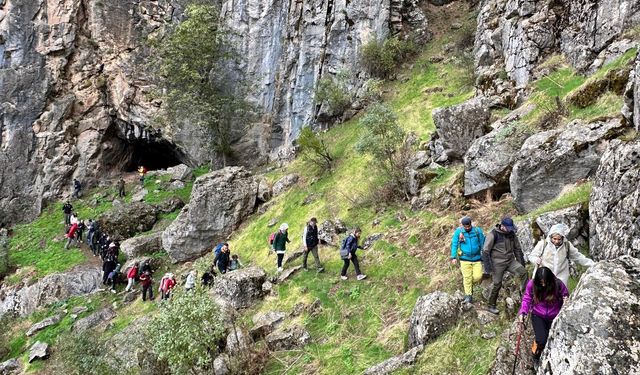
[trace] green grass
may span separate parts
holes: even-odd
[[[592,188],[592,182],[587,182],[571,189],[552,201],[525,215],[518,217],[518,220],[522,220],[528,218],[535,218],[545,213],[558,210],[579,204],[588,204]]]

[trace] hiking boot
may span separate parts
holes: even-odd
[[[283,270],[283,268],[282,267],[278,267],[277,272],[281,273]]]
[[[488,306],[487,311],[493,314],[498,315],[499,313],[499,311],[496,306]]]
[[[317,269],[317,273],[321,273],[324,272],[324,268],[322,267],[321,267]]]
[[[362,280],[366,279],[367,276],[363,274],[359,274],[361,275],[357,275],[357,280]]]
[[[466,303],[473,303],[473,299],[471,295],[465,295],[463,299],[463,302]]]
[[[346,280],[349,278],[346,276],[341,276],[341,280]]]

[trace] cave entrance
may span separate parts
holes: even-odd
[[[133,141],[128,141],[125,146],[125,154],[130,155],[127,157],[128,161],[122,166],[122,171],[127,172],[136,171],[139,166],[143,166],[148,170],[157,170],[164,169],[178,165],[182,163],[181,158],[177,151],[175,146],[163,140],[157,141],[135,140]]]

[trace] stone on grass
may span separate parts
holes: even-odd
[[[269,349],[273,351],[285,350],[289,350],[303,347],[310,342],[310,334],[303,328],[298,325],[278,330],[268,335],[265,340]]]
[[[32,336],[36,333],[52,325],[56,324],[61,321],[61,316],[59,315],[54,315],[43,320],[31,326],[27,332],[26,331],[26,336],[28,337]]]
[[[461,294],[451,295],[441,291],[437,291],[420,297],[416,303],[410,321],[408,343],[410,348],[425,344],[441,335],[457,323],[460,314]]]
[[[83,332],[89,329],[95,328],[102,323],[109,321],[117,315],[113,309],[107,307],[100,310],[88,316],[77,321],[73,325],[73,330],[77,332]]]
[[[369,368],[365,370],[364,375],[386,375],[391,374],[400,369],[405,368],[412,366],[415,362],[418,355],[423,351],[424,347],[420,345],[411,349],[403,354],[389,359],[381,363]]]
[[[28,362],[31,363],[37,359],[43,360],[47,359],[49,355],[48,344],[43,342],[38,341],[33,344],[29,350],[29,358]]]

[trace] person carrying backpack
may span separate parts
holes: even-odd
[[[71,225],[70,219],[73,211],[73,206],[67,201],[63,204],[62,210],[63,210],[65,226],[67,227]]]
[[[230,257],[230,252],[229,247],[226,243],[221,249],[221,250],[216,256],[214,260],[214,264],[216,265],[218,269],[221,274],[225,274],[229,269]]]
[[[107,278],[107,284],[111,284],[111,291],[112,293],[116,293],[116,287],[117,279],[119,275],[121,269],[121,265],[118,263],[113,270],[109,274]]]
[[[279,227],[279,231],[275,235],[272,246],[272,249],[276,252],[277,256],[277,272],[283,272],[282,263],[286,250],[286,244],[290,242],[288,235],[288,223],[284,223]]]
[[[516,229],[512,219],[506,216],[486,237],[483,249],[483,256],[489,264],[485,265],[485,269],[489,270],[493,270],[492,281],[492,285],[487,310],[494,314],[500,314],[496,306],[499,293],[502,286],[503,275],[507,271],[515,275],[520,282],[520,291],[523,292],[527,281],[527,272],[524,266],[525,262],[524,257],[519,241],[515,232]]]
[[[481,282],[482,276],[482,269],[481,254],[485,239],[484,234],[480,228],[476,226],[472,226],[472,221],[470,217],[465,216],[460,221],[462,227],[458,227],[454,232],[451,243],[451,263],[456,265],[459,257],[460,269],[463,277],[464,297],[464,302],[473,303],[473,284]]]
[[[343,266],[341,272],[341,280],[348,280],[347,271],[351,262],[354,266],[356,272],[356,276],[357,280],[364,280],[367,276],[361,273],[359,266],[359,262],[356,253],[357,249],[363,249],[363,247],[358,244],[359,239],[361,235],[361,230],[357,227],[353,232],[346,237],[342,244],[340,252],[341,258],[343,261]]]
[[[138,262],[135,262],[132,267],[128,270],[127,275],[127,279],[128,281],[127,286],[125,289],[126,292],[130,291],[133,287],[135,282],[135,280],[138,276],[139,264]]]
[[[162,280],[160,284],[159,291],[161,294],[161,300],[166,300],[170,298],[171,291],[175,287],[176,283],[174,275],[171,273],[166,273]]]
[[[559,313],[563,305],[564,301],[568,296],[569,292],[565,284],[558,278],[554,274],[549,268],[542,266],[536,270],[533,280],[528,281],[519,312],[519,319],[522,323],[526,315],[531,314],[531,322],[534,330],[535,338],[532,348],[532,354],[536,362],[539,360],[548,340],[549,332],[553,321]]]
[[[141,273],[139,280],[142,287],[142,297],[143,301],[146,301],[147,292],[149,295],[149,300],[153,300],[152,276],[150,271],[146,270]]]
[[[78,245],[79,244],[83,242],[83,233],[86,226],[83,220],[79,220],[78,227],[76,231],[76,240],[78,241]]]
[[[536,268],[542,266],[551,269],[554,274],[559,279],[567,286],[570,274],[569,269],[569,260],[586,267],[590,267],[594,265],[594,261],[581,254],[570,241],[566,240],[565,234],[569,231],[565,224],[556,224],[551,227],[548,237],[538,242],[529,256],[529,260]]]
[[[116,261],[113,259],[106,259],[103,263],[103,268],[102,266],[103,272],[103,285],[107,285],[108,278],[111,272],[115,269],[116,265]]]
[[[310,220],[305,227],[304,232],[303,230],[302,240],[304,248],[303,261],[303,268],[307,271],[307,264],[308,254],[311,252],[314,258],[316,269],[318,273],[323,272],[324,268],[322,267],[319,259],[318,248],[319,241],[318,234],[317,219],[314,217],[310,219]]]
[[[195,270],[191,270],[186,278],[185,289],[187,292],[192,290],[195,288],[196,278],[197,274]]]

